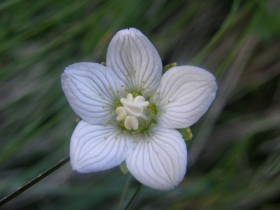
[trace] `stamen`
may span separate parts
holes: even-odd
[[[116,119],[118,121],[122,121],[126,119],[127,115],[127,113],[123,107],[118,107],[116,110],[116,114],[118,115]]]
[[[127,116],[125,120],[125,128],[128,130],[133,130],[131,129],[136,130],[137,130],[139,125],[139,123],[136,117],[134,116]]]

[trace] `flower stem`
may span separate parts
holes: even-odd
[[[125,208],[125,210],[127,210],[131,209],[131,208],[139,195],[141,190],[143,186],[144,185],[140,184],[139,185],[136,190],[134,194]]]
[[[124,199],[129,187],[130,181],[131,183],[132,175],[129,173],[124,187],[121,195],[120,200],[118,205],[117,210],[120,210],[122,206]]]
[[[43,179],[56,170],[68,162],[69,162],[70,158],[71,157],[68,157],[61,160],[61,161],[54,166],[49,169],[32,180],[26,184],[15,191],[9,195],[0,200],[0,206],[1,206],[8,202],[14,198],[19,195],[23,192],[31,187],[38,182]]]

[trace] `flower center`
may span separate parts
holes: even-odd
[[[116,111],[117,117],[117,121],[122,122],[124,122],[124,127],[128,130],[137,130],[139,126],[140,123],[145,122],[150,118],[146,116],[147,108],[149,105],[149,101],[146,101],[144,97],[142,96],[136,96],[135,99],[131,93],[129,93],[126,98],[121,98],[120,101],[121,102],[123,106],[121,106],[117,107]]]

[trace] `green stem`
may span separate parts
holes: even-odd
[[[222,74],[224,69],[226,69],[226,68],[230,63],[236,55],[240,49],[241,45],[242,46],[248,35],[252,30],[253,26],[254,26],[258,19],[259,11],[256,11],[247,26],[243,33],[242,33],[240,37],[237,41],[235,45],[231,51],[231,52],[227,58],[223,61],[218,69],[215,73],[215,76],[218,77]]]
[[[238,18],[236,18],[237,10],[238,12],[238,7],[240,3],[240,0],[236,0],[234,1],[229,14],[226,19],[223,23],[221,27],[218,31],[212,38],[204,48],[192,59],[191,63],[194,65],[195,65],[199,64],[213,47],[220,39],[230,27]]]
[[[18,189],[14,192],[0,200],[0,206],[1,206],[8,202],[19,195],[23,192],[30,188],[31,187],[35,184],[43,179],[56,170],[68,162],[69,162],[70,158],[71,157],[66,157],[68,158],[63,159],[58,163],[54,166],[49,169],[32,180],[23,186]]]
[[[120,200],[118,205],[117,210],[120,210],[122,206],[124,199],[129,187],[132,177],[133,176],[129,173],[124,187],[121,195]]]
[[[125,210],[127,210],[131,209],[134,203],[139,195],[141,190],[143,186],[144,185],[140,184],[139,185],[134,194],[125,208]]]

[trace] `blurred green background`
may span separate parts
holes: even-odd
[[[113,35],[119,30],[130,27],[138,28],[148,37],[158,50],[164,65],[175,62],[179,65],[197,65],[210,71],[216,75],[219,86],[218,94],[214,103],[207,113],[192,129],[194,138],[187,142],[189,154],[189,164],[186,176],[182,183],[173,190],[165,192],[144,187],[133,209],[176,209],[207,210],[228,209],[273,210],[280,209],[280,34],[280,0],[219,1],[215,0],[154,0],[150,1],[138,0],[44,0],[40,1],[18,0],[1,0],[0,5],[0,142],[0,194],[1,198],[14,191],[67,156],[69,152],[69,140],[74,129],[76,116],[68,104],[60,86],[60,76],[66,66],[80,61],[99,62],[105,61],[107,47]],[[81,174],[72,171],[68,163],[28,190],[0,208],[4,210],[31,209],[49,210],[58,209],[116,209],[128,176],[121,173],[118,167],[101,173]],[[133,177],[121,208],[126,205],[138,185]]]

